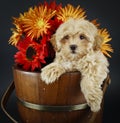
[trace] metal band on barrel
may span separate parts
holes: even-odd
[[[28,108],[37,110],[42,111],[73,111],[85,109],[88,107],[87,103],[74,105],[61,106],[57,106],[43,105],[36,104],[25,101],[22,100],[18,98],[18,101],[24,106]]]

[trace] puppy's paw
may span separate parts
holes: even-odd
[[[47,84],[48,84],[52,83],[60,77],[65,71],[60,65],[53,63],[51,63],[51,64],[45,67],[41,70],[41,79]]]
[[[98,92],[98,89],[96,93],[92,93],[87,96],[87,102],[91,109],[91,111],[96,112],[98,112],[100,110],[101,106],[102,99],[103,95],[103,93],[100,89]]]

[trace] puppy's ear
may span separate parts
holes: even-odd
[[[94,44],[93,47],[94,50],[100,50],[101,49],[102,41],[103,43],[103,38],[99,35],[98,34],[95,38]]]
[[[55,51],[58,52],[58,50],[56,42],[56,35],[55,34],[53,35],[52,36],[50,41],[52,45],[53,46]]]

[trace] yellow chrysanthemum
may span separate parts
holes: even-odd
[[[13,33],[9,40],[9,42],[11,45],[15,45],[16,47],[16,45],[23,34],[22,24],[23,26],[22,21],[25,17],[26,15],[26,13],[23,14],[20,14],[19,18],[17,18],[13,17],[14,22],[13,23],[15,26],[15,28],[12,28],[12,33]]]
[[[11,45],[15,45],[16,46],[18,42],[22,35],[22,30],[20,29],[18,25],[16,25],[16,29],[12,29],[12,33],[13,33],[9,40],[9,42]]]
[[[22,19],[22,24],[23,24],[22,26],[24,31],[27,35],[27,36],[31,37],[31,39],[35,38],[39,38],[39,37],[44,35],[42,34],[46,34],[48,29],[50,28],[50,24],[47,22],[55,15],[56,11],[54,9],[54,11],[50,9],[49,10],[46,6],[42,5],[38,7],[34,7],[34,9],[30,8],[28,12],[24,14],[24,17]]]
[[[100,28],[99,33],[103,38],[103,42],[101,46],[101,49],[104,54],[109,57],[111,57],[109,53],[109,52],[113,52],[113,48],[110,46],[112,45],[107,43],[110,41],[111,41],[110,35],[108,31],[106,30],[108,29],[101,29]]]
[[[71,4],[67,4],[67,6],[64,6],[66,7],[60,9],[57,14],[59,20],[62,20],[64,22],[70,18],[75,18],[73,19],[79,18],[77,19],[81,18],[85,18],[86,17],[85,12],[82,8],[79,7],[81,6],[77,6],[75,9]]]

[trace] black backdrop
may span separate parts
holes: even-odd
[[[119,114],[120,108],[120,80],[120,57],[120,42],[119,38],[120,34],[120,29],[119,31],[120,25],[119,26],[120,19],[119,15],[120,9],[119,4],[117,0],[112,1],[108,0],[60,0],[56,2],[59,3],[61,2],[64,6],[68,3],[70,3],[76,6],[76,5],[80,4],[82,8],[86,10],[88,16],[87,18],[91,20],[97,18],[101,24],[101,27],[106,28],[108,29],[110,33],[112,38],[112,42],[111,42],[113,49],[114,47],[114,52],[111,59],[109,59],[110,65],[110,69],[111,83],[107,90],[106,94],[105,95],[105,99],[103,123],[116,123],[120,122]],[[13,79],[12,72],[12,66],[14,63],[13,55],[14,55],[16,50],[13,46],[9,45],[8,46],[8,41],[11,34],[10,28],[12,28],[13,27],[12,22],[12,16],[16,16],[15,17],[19,16],[19,13],[22,13],[28,10],[29,7],[36,5],[43,0],[1,0],[0,3],[0,101],[3,94],[10,83]],[[11,100],[8,105],[8,110],[15,118],[19,119],[17,116],[17,111],[15,101],[15,96],[13,95]],[[0,109],[0,123],[11,123],[11,122]]]

